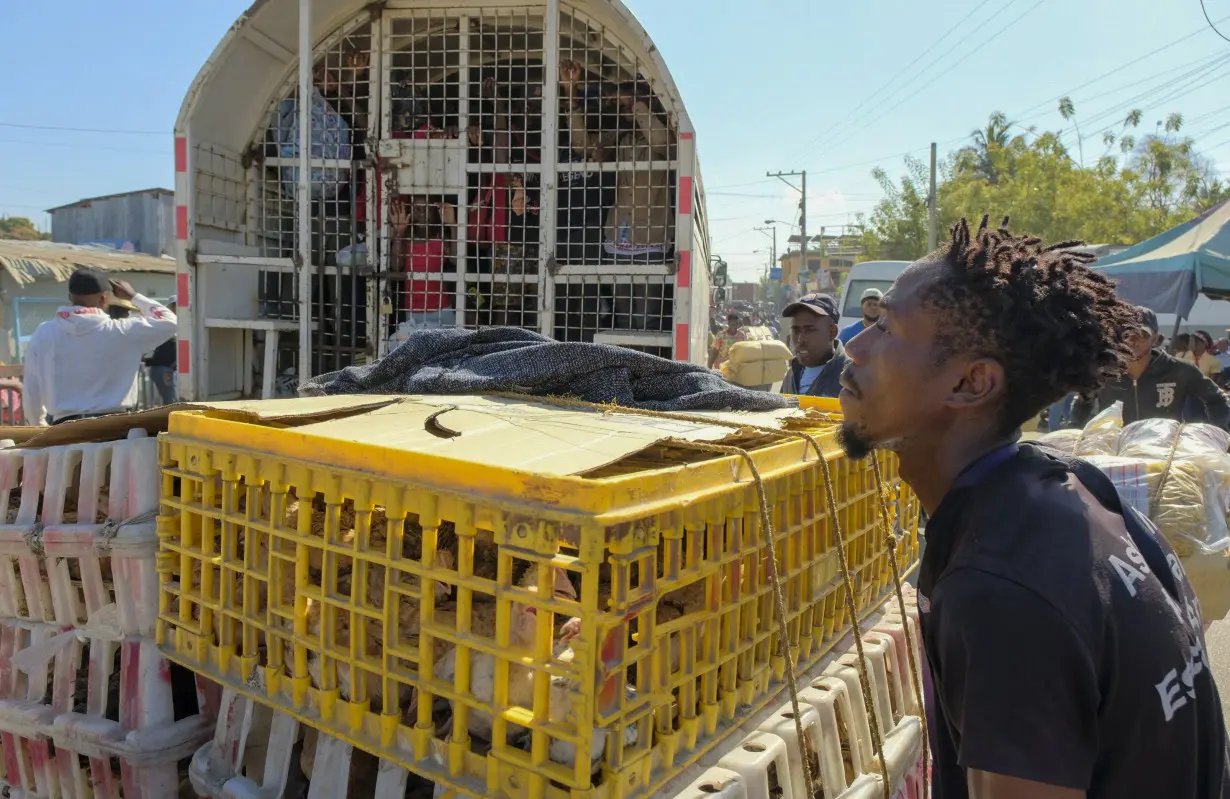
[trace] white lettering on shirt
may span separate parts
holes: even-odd
[[[1181,565],[1176,555],[1172,552],[1167,554],[1167,560],[1177,585],[1182,585],[1186,578]]]
[[[1158,397],[1157,408],[1163,408],[1168,407],[1174,402],[1176,395],[1176,389],[1177,383],[1158,383],[1156,386],[1158,393]]]
[[[1144,557],[1136,547],[1130,537],[1121,535],[1120,539],[1125,543],[1125,553],[1129,559],[1136,565],[1139,570],[1146,574],[1150,574],[1150,570]]]
[[[1109,557],[1111,565],[1115,568],[1130,596],[1135,598],[1136,592],[1135,583],[1143,581],[1146,575],[1114,554]]]
[[[1190,601],[1185,601],[1184,605],[1187,615],[1187,621],[1190,627],[1194,631],[1202,631],[1202,625],[1198,606],[1194,606]]]
[[[1195,680],[1202,673],[1209,669],[1207,654],[1201,642],[1197,638],[1195,643],[1190,646],[1184,658],[1184,666],[1181,672],[1176,669],[1171,669],[1160,682],[1155,685],[1160,699],[1165,721],[1170,722],[1177,711],[1189,703],[1196,700]]]
[[[1155,687],[1159,695],[1164,715],[1165,721],[1171,721],[1176,711],[1188,703],[1187,698],[1181,695],[1178,683],[1178,673],[1176,669],[1171,669],[1165,676],[1161,682],[1157,683]]]

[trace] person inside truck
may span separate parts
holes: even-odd
[[[455,270],[456,234],[456,215],[454,205],[441,199],[420,195],[401,197],[391,204],[390,219],[394,233],[394,252],[399,254],[403,272],[409,276],[400,286],[402,316],[394,338],[394,346],[413,330],[456,326],[456,318],[453,284],[438,280],[414,276]]]
[[[1221,799],[1228,786],[1226,734],[1218,691],[1209,667],[1198,603],[1178,560],[1148,519],[1122,505],[1113,484],[1094,466],[1019,440],[1021,425],[1068,392],[1090,393],[1125,370],[1133,355],[1127,343],[1141,324],[1137,310],[1116,296],[1112,282],[1087,266],[1094,256],[1063,246],[1046,249],[1038,238],[989,227],[986,218],[975,232],[963,220],[952,228],[950,243],[907,268],[885,296],[880,320],[848,345],[849,366],[843,376],[841,441],[850,457],[863,459],[878,447],[895,452],[902,476],[930,514],[917,591],[931,690],[926,702],[932,749],[935,799],[1083,799],[1087,797],[1165,797],[1169,799]]]
[[[567,131],[571,150],[586,153],[587,160],[597,163],[614,161],[622,164],[651,163],[651,169],[620,168],[616,172],[616,184],[612,203],[606,211],[602,237],[603,259],[609,262],[633,260],[639,263],[660,263],[673,252],[674,227],[673,188],[670,170],[657,167],[669,160],[672,141],[671,129],[653,108],[653,95],[647,84],[637,81],[604,86],[599,114],[593,115],[583,97],[584,92],[580,84],[587,72],[578,61],[563,59],[560,64],[561,96],[568,102]],[[596,115],[598,130],[591,124]]]
[[[23,400],[27,424],[46,425],[134,410],[137,403],[137,375],[144,354],[176,334],[177,316],[166,307],[135,292],[127,282],[108,279],[104,272],[84,267],[73,272],[68,282],[70,304],[59,308],[54,318],[39,325],[26,346]],[[140,316],[115,320],[105,312],[111,298],[129,301],[139,309]]]
[[[1123,402],[1123,421],[1125,425],[1142,419],[1159,418],[1192,421],[1194,406],[1208,422],[1224,429],[1230,429],[1230,403],[1215,383],[1194,365],[1169,355],[1156,346],[1158,339],[1158,323],[1153,311],[1142,307],[1135,310],[1138,321],[1128,333],[1126,343],[1132,353],[1125,373],[1109,381],[1094,395],[1079,397],[1074,403],[1069,417],[1071,427],[1083,427],[1096,411],[1107,408],[1116,401]]]

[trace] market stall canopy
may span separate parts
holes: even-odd
[[[173,274],[176,270],[176,262],[174,258],[124,252],[107,247],[88,245],[74,245],[41,241],[27,241],[0,239],[0,267],[21,286],[45,278],[61,282],[66,281],[73,271],[82,267],[92,267],[108,272],[136,272]]]
[[[1187,318],[1198,295],[1203,294],[1212,299],[1230,299],[1230,200],[1185,223],[1095,263],[1095,267],[1117,282],[1116,291],[1122,297],[1136,304],[1148,307],[1160,314],[1174,314],[1181,318]]]

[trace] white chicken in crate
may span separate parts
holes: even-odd
[[[473,651],[471,655],[469,692],[472,697],[489,706],[494,702],[496,658],[484,652]],[[532,710],[534,705],[534,669],[514,661],[509,664],[508,689],[508,705]],[[514,648],[533,648],[537,628],[538,609],[513,602],[510,629],[510,645]],[[571,702],[575,681],[560,675],[551,679],[549,719],[554,723],[566,724],[575,717]],[[474,604],[470,629],[475,635],[494,639],[496,625],[494,604]],[[471,707],[467,715],[467,728],[471,737],[491,742],[494,718],[488,713]],[[577,756],[575,743],[552,738],[548,754],[553,762],[572,766]],[[576,601],[576,591],[563,569],[554,568],[554,593],[556,597]],[[436,678],[451,682],[455,680],[456,650],[451,650],[437,662],[434,672]],[[509,744],[528,749],[529,729],[510,724],[508,735]],[[589,761],[594,765],[602,758],[608,731],[596,730]],[[453,704],[446,700],[437,700],[447,706],[447,719],[437,726],[437,735],[444,738],[450,734],[453,721]],[[536,564],[528,569],[518,583],[521,588],[534,588],[538,581],[538,568]],[[574,652],[566,643],[554,646],[556,659],[564,663],[572,662]],[[446,627],[455,625],[455,611],[440,607],[436,612],[437,617]],[[625,730],[625,744],[630,745],[637,741],[636,727],[632,726]]]

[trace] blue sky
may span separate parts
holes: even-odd
[[[751,229],[769,219],[793,219],[797,194],[764,176],[766,170],[809,169],[810,227],[841,225],[874,204],[880,193],[869,172],[875,164],[899,173],[906,150],[924,158],[931,140],[950,152],[994,110],[1047,129],[1063,127],[1053,99],[1070,92],[1086,125],[1099,130],[1123,117],[1117,106],[1144,108],[1146,129],[1169,111],[1181,111],[1192,123],[1188,129],[1224,175],[1230,175],[1230,65],[1198,60],[1230,54],[1230,44],[1208,29],[1131,66],[1125,64],[1206,26],[1198,0],[868,0],[837,3],[819,0],[626,0],[663,53],[696,125],[715,251],[727,259],[736,278],[750,278],[767,263],[768,237]],[[44,209],[82,197],[173,184],[171,128],[189,81],[249,0],[68,0],[40,3],[0,1],[0,73],[7,76],[0,91],[0,215],[29,216],[46,226]],[[149,131],[153,133],[78,133],[13,125]],[[1213,19],[1230,18],[1230,0],[1205,0]],[[1092,136],[1085,149],[1100,154],[1101,144]]]

